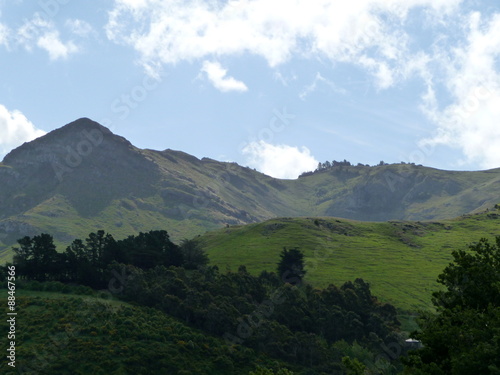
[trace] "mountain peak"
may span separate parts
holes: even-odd
[[[111,200],[131,194],[139,196],[150,189],[150,184],[154,184],[158,177],[157,165],[144,156],[142,152],[124,138],[114,134],[107,128],[87,118],[80,118],[39,138],[24,144],[10,152],[3,160],[4,168],[0,168],[0,178],[3,185],[3,190],[12,196],[17,191],[29,191],[29,198],[21,203],[4,199],[10,206],[1,207],[2,193],[0,188],[0,211],[9,212],[21,211],[33,208],[45,200],[60,194],[81,214],[86,215],[98,211],[108,204]]]
[[[61,128],[55,130],[50,133],[78,131],[93,129],[98,129],[102,131],[107,133],[111,133],[111,131],[97,122],[90,119],[86,117],[82,117],[61,127]]]
[[[33,162],[35,160],[42,160],[47,159],[49,154],[56,154],[60,152],[67,152],[68,148],[81,149],[84,154],[90,149],[94,148],[100,144],[105,140],[128,147],[133,147],[129,141],[122,137],[114,134],[109,129],[94,121],[88,118],[83,117],[50,132],[45,135],[30,142],[27,142],[8,153],[5,157],[2,162],[9,165],[17,164],[21,161],[28,158]]]

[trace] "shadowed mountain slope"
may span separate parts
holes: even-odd
[[[75,238],[84,238],[90,232],[102,228],[119,238],[140,231],[155,229],[167,229],[175,241],[228,225],[238,225],[258,222],[277,217],[318,216],[333,216],[359,220],[377,221],[396,220],[433,220],[450,218],[494,206],[500,195],[500,169],[472,172],[452,172],[411,165],[388,165],[375,167],[357,166],[342,166],[319,172],[294,180],[279,180],[234,163],[225,163],[206,158],[200,159],[182,152],[170,150],[159,151],[138,149],[125,139],[114,134],[108,129],[86,118],[82,118],[33,141],[22,145],[8,154],[0,165],[0,248],[5,249],[22,236],[46,232],[53,234],[59,243],[67,243]]]

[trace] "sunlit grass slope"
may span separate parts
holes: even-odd
[[[297,247],[305,253],[307,270],[306,281],[318,287],[323,287],[330,283],[338,284],[360,277],[371,284],[373,293],[383,300],[405,310],[413,310],[430,307],[431,292],[439,288],[436,278],[451,260],[451,251],[455,249],[465,249],[467,244],[478,240],[482,237],[492,237],[500,234],[500,215],[491,211],[438,222],[411,222],[407,221],[377,222],[362,222],[332,218],[282,218],[270,220],[257,224],[230,227],[208,233],[198,238],[207,250],[212,264],[216,264],[223,270],[227,268],[234,270],[243,263],[250,272],[256,274],[264,270],[275,271],[282,248]]]

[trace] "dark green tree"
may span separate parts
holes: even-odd
[[[86,285],[91,285],[92,281],[95,277],[94,273],[96,269],[92,264],[85,245],[81,239],[75,239],[66,249],[65,254],[67,277],[68,281]]]
[[[278,264],[277,272],[283,282],[292,284],[293,285],[297,285],[301,283],[304,276],[306,272],[304,268],[304,255],[298,248],[294,248],[287,250],[285,246],[280,254],[280,261]]]
[[[118,246],[122,247],[126,254],[127,262],[133,265],[144,269],[148,269],[158,265],[171,266],[181,266],[183,263],[183,253],[177,245],[170,241],[167,231],[163,230],[157,230],[146,233],[140,233],[136,236],[130,236],[124,240],[118,242]]]
[[[85,247],[86,251],[86,256],[90,263],[96,267],[103,268],[103,257],[106,250],[106,247],[113,243],[114,241],[113,237],[109,234],[106,234],[104,230],[100,230],[96,233],[90,233],[88,237],[85,241],[86,243]]]
[[[496,244],[490,244],[488,240],[482,239],[477,243],[469,246],[469,251],[456,251],[452,253],[454,260],[438,278],[438,282],[445,286],[446,290],[433,293],[433,303],[436,308],[436,313],[423,313],[420,322],[421,331],[413,334],[424,343],[424,347],[413,353],[406,360],[406,374],[500,374],[500,236],[495,239]]]
[[[33,241],[31,237],[27,236],[17,240],[19,247],[14,247],[13,250],[14,254],[13,259],[14,266],[15,264],[18,269],[17,274],[20,277],[31,278],[34,276],[33,253]]]
[[[365,374],[367,369],[365,365],[364,365],[356,359],[352,359],[348,356],[342,358],[342,363],[346,371],[346,375],[363,375]]]
[[[496,306],[500,306],[500,235],[495,240],[496,244],[490,244],[488,240],[483,238],[478,243],[469,246],[469,251],[460,250],[452,252],[454,260],[450,265],[445,268],[442,274],[438,276],[438,282],[445,286],[446,290],[433,293],[433,301],[434,305],[447,309],[451,309],[456,307],[471,308],[482,310],[486,308],[490,305]]]
[[[187,269],[195,269],[201,266],[207,265],[209,261],[208,257],[198,241],[191,239],[182,239],[180,246],[180,250],[183,256],[183,267]]]
[[[53,236],[43,233],[32,238],[27,236],[18,240],[19,248],[13,248],[15,254],[13,260],[19,268],[18,274],[37,281],[53,280],[58,279],[58,272],[57,265],[60,261],[60,257],[53,242]]]

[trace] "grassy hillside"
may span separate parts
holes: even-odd
[[[16,371],[8,372],[5,355],[2,360],[2,374],[30,373],[35,370],[37,374],[92,374],[96,375],[155,374],[246,374],[260,365],[272,368],[279,366],[277,362],[246,348],[237,348],[230,350],[223,340],[212,337],[187,326],[155,309],[133,306],[122,302],[94,297],[56,293],[28,291],[20,290],[17,295],[18,310],[16,332]],[[0,290],[0,303],[6,306],[6,290]],[[2,319],[0,326],[1,332],[8,332],[7,320]]]
[[[245,264],[249,272],[257,274],[263,270],[275,271],[282,248],[297,247],[305,253],[307,269],[306,282],[322,287],[330,283],[339,284],[359,277],[370,283],[374,294],[382,300],[402,309],[412,311],[422,308],[429,308],[431,293],[439,287],[435,280],[451,259],[451,251],[455,249],[465,249],[467,244],[485,237],[500,235],[500,217],[498,213],[491,211],[438,222],[418,222],[396,221],[382,223],[376,222],[361,222],[332,218],[284,218],[268,220],[262,223],[230,227],[207,233],[198,238],[207,250],[212,264],[216,264],[223,270],[227,268],[236,270],[240,264]]]

